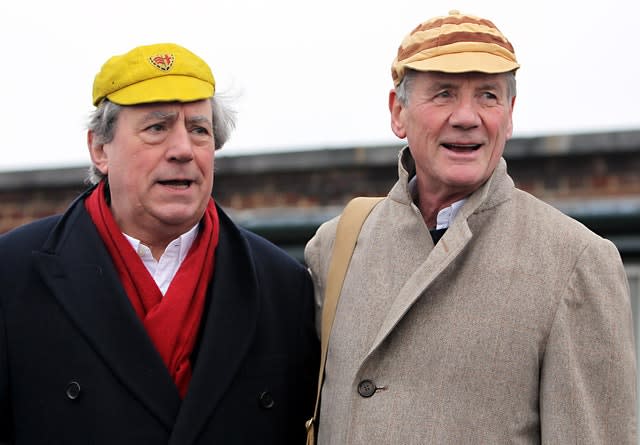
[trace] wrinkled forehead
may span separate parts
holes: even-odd
[[[164,124],[172,124],[176,122],[183,122],[187,124],[197,124],[204,127],[213,128],[213,123],[212,108],[210,100],[205,99],[199,101],[183,103],[179,102],[160,102],[145,104],[139,104],[127,106],[121,106],[117,119],[119,123],[115,128],[116,133],[122,126],[130,128],[163,123]]]
[[[195,116],[199,115],[206,116],[210,121],[212,113],[212,108],[210,100],[206,99],[192,102],[159,102],[122,106],[122,111],[132,116],[153,116],[157,117],[170,116],[177,116],[181,115],[188,116]]]
[[[509,83],[508,79],[509,73],[499,73],[495,74],[479,72],[449,73],[434,71],[430,71],[422,72],[414,71],[408,75],[411,83],[417,83],[434,87],[455,87],[470,86],[476,89],[484,88],[499,91],[509,92]]]

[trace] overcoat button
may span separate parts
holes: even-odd
[[[269,391],[265,391],[260,393],[259,398],[259,403],[262,408],[267,409],[271,409],[275,404],[275,402],[272,396],[272,395]]]
[[[367,398],[372,396],[376,391],[376,386],[373,381],[366,379],[367,380],[362,380],[358,385],[357,389],[360,396]]]
[[[76,399],[80,396],[81,388],[78,382],[74,381],[72,381],[67,385],[66,389],[66,393],[67,397],[71,400],[75,400]]]

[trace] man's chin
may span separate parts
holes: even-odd
[[[178,227],[183,227],[188,230],[200,221],[204,213],[204,208],[200,209],[201,208],[187,207],[179,208],[179,206],[172,206],[175,208],[165,208],[157,213],[157,219],[163,224],[167,226]]]

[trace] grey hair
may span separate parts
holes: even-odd
[[[411,86],[417,72],[416,70],[407,69],[405,74],[399,85],[395,88],[396,96],[402,105],[406,106],[408,103]],[[517,88],[515,75],[515,71],[511,71],[504,74],[507,81],[507,92],[509,101],[517,95]]]
[[[112,102],[105,98],[89,116],[88,128],[93,134],[93,144],[105,144],[111,142],[114,138],[117,120],[120,113],[125,106],[119,105]],[[215,150],[221,149],[228,140],[235,126],[236,113],[219,97],[215,96],[210,99],[212,110],[212,118],[215,146]],[[97,184],[106,176],[98,170],[93,163],[89,168],[88,175],[86,181],[90,184]]]

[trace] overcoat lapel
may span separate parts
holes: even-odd
[[[209,290],[209,302],[207,311],[203,316],[204,328],[197,358],[189,388],[169,443],[176,445],[194,443],[206,422],[218,406],[225,392],[232,382],[248,352],[255,335],[258,314],[260,309],[259,286],[254,265],[246,240],[219,207],[220,233],[213,280]]]
[[[468,198],[454,221],[440,241],[436,244],[423,263],[415,270],[392,303],[365,358],[369,357],[380,345],[410,308],[438,276],[442,274],[471,241],[473,235],[469,223],[474,213],[480,209],[486,211],[498,205],[509,198],[514,187],[512,180],[506,175],[506,163],[502,158],[491,177],[475,192]],[[397,185],[390,193],[398,197],[409,197],[408,193],[399,191],[404,188]],[[406,184],[409,176],[404,168],[399,167],[400,183]],[[408,199],[405,205],[411,205]]]
[[[172,429],[180,404],[179,394],[165,366],[137,317],[120,283],[117,273],[105,248],[84,207],[82,199],[78,199],[54,230],[41,252],[34,252],[34,262],[43,279],[73,323],[122,383],[138,399],[164,424],[168,431]]]
[[[464,223],[451,227],[440,241],[436,244],[423,263],[415,270],[392,303],[370,349],[367,354],[368,357],[384,340],[416,301],[430,285],[455,259],[468,243],[472,235],[465,220]]]

